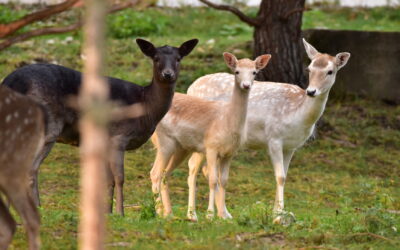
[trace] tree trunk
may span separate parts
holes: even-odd
[[[306,79],[303,73],[302,60],[302,49],[301,34],[302,14],[305,9],[305,0],[262,0],[258,13],[256,18],[249,17],[233,6],[216,4],[208,0],[198,0],[212,8],[224,11],[229,11],[235,15],[241,20],[254,28],[254,57],[267,53],[272,55],[271,61],[265,69],[258,76],[258,80],[293,83],[305,88]]]
[[[259,80],[269,81],[293,83],[298,85],[304,87],[305,83],[305,77],[303,73],[302,58],[301,28],[302,22],[302,14],[304,10],[305,0],[262,0],[257,17],[260,21],[259,26],[255,26],[254,33],[254,56],[258,56],[269,52],[272,56],[271,60],[268,65],[259,75]]]

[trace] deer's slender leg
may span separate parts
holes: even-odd
[[[173,153],[173,149],[159,148],[158,149],[154,163],[150,172],[150,176],[152,183],[152,190],[155,200],[155,205],[156,211],[158,215],[162,216],[163,214],[162,202],[160,193],[161,187],[162,176],[163,176],[165,169],[171,158]]]
[[[12,217],[8,209],[1,198],[0,196],[0,250],[6,250],[8,247],[11,241],[16,229],[16,223]]]
[[[113,209],[113,203],[114,191],[115,183],[114,176],[111,169],[111,165],[110,160],[106,168],[106,181],[108,196],[108,203],[107,212],[112,213]]]
[[[222,158],[221,161],[219,170],[218,183],[218,187],[216,199],[218,211],[218,216],[224,219],[231,219],[232,217],[228,211],[226,207],[225,200],[226,190],[226,186],[228,181],[231,158]]]
[[[51,142],[47,142],[39,152],[34,161],[33,164],[31,171],[30,179],[30,183],[32,190],[32,195],[34,202],[34,203],[37,207],[40,206],[40,199],[39,190],[38,179],[39,169],[41,164],[46,157],[47,157],[55,143],[55,141],[49,141]]]
[[[164,216],[168,216],[172,214],[172,209],[169,195],[169,191],[168,180],[170,177],[172,171],[185,159],[188,154],[188,152],[182,149],[179,149],[175,151],[175,152],[172,156],[167,167],[166,168],[162,176],[161,187],[161,199],[163,204],[164,212]]]
[[[188,219],[193,221],[197,221],[196,206],[196,186],[197,176],[202,163],[204,158],[204,154],[200,153],[193,153],[189,160],[188,164],[189,168],[188,184],[189,188],[189,198],[187,215]]]
[[[11,203],[15,209],[21,217],[28,236],[29,246],[29,250],[34,250],[39,249],[40,245],[40,237],[39,233],[40,219],[39,214],[36,208],[30,193],[30,189],[26,186],[21,185],[21,183],[15,183],[14,185],[10,184],[6,193],[13,195],[8,195]]]
[[[124,200],[123,196],[124,174],[124,149],[122,149],[116,146],[113,146],[110,153],[110,162],[109,160],[110,165],[110,169],[114,178],[114,182],[110,183],[110,181],[108,181],[109,189],[109,195],[111,192],[111,188],[114,184],[115,185],[116,197],[116,212],[122,216],[124,216],[124,211],[123,204]]]
[[[295,151],[293,150],[284,150],[283,153],[283,161],[285,173],[285,177],[287,177],[289,166],[292,158]]]
[[[285,170],[284,166],[283,157],[283,152],[282,145],[281,141],[276,140],[278,141],[271,141],[268,146],[269,148],[269,153],[272,164],[274,168],[274,172],[277,185],[275,201],[274,206],[274,213],[278,213],[282,211],[284,207],[284,186],[286,178]]]
[[[207,150],[206,154],[207,160],[208,173],[209,185],[210,192],[209,197],[209,203],[207,211],[207,218],[213,218],[215,213],[215,201],[217,188],[218,180],[218,171],[219,161],[217,153],[217,151],[210,149],[211,150]]]

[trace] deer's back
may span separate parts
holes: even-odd
[[[156,133],[160,136],[165,137],[177,143],[185,149],[200,152],[204,151],[205,136],[210,132],[213,123],[219,118],[220,110],[218,103],[179,93],[175,93],[172,104],[168,112],[157,126]]]
[[[78,112],[69,104],[74,101],[78,95],[82,79],[82,73],[62,66],[50,64],[33,64],[18,69],[4,79],[3,84],[16,91],[33,98],[39,103],[43,105],[48,115],[50,133],[57,136],[62,135],[59,139],[60,142],[74,145],[78,144],[79,138],[77,131]],[[123,106],[143,101],[143,87],[120,79],[108,77],[106,79],[110,88],[110,96],[112,100]],[[110,131],[112,135],[125,134],[133,134],[135,129],[140,133],[145,134],[146,140],[148,139],[148,135],[136,127],[143,123],[140,117],[136,119],[130,119],[111,124]],[[142,138],[136,139],[142,143]],[[131,148],[136,147],[133,144]],[[57,131],[62,128],[62,131]]]
[[[282,135],[288,135],[290,138],[291,131],[299,126],[296,121],[298,115],[297,110],[304,101],[306,97],[305,91],[296,85],[283,83],[269,82],[263,82],[255,81],[250,92],[247,116],[247,139],[246,144],[257,147],[266,145],[271,138],[276,138]],[[218,73],[205,76],[198,79],[189,87],[187,94],[209,100],[229,100],[234,84],[234,75],[226,73]],[[297,144],[292,141],[291,144]]]

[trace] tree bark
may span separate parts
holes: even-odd
[[[254,32],[254,56],[258,56],[269,52],[272,56],[271,60],[268,65],[259,75],[260,79],[266,81],[286,82],[295,84],[304,87],[305,83],[305,78],[302,63],[302,49],[301,36],[302,14],[304,10],[305,0],[262,0],[257,17],[261,20],[260,25],[255,27]]]
[[[254,28],[254,49],[253,53],[254,57],[267,53],[272,55],[271,61],[265,69],[261,71],[258,76],[258,80],[267,81],[284,82],[296,84],[302,87],[305,87],[305,78],[302,65],[302,50],[301,33],[302,15],[305,10],[305,0],[263,0],[261,1],[257,17],[253,18],[247,16],[235,7],[227,5],[219,5],[206,0],[198,0],[208,6],[219,10],[228,11],[234,14],[241,20]]]

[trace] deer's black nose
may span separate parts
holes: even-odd
[[[165,79],[170,80],[174,78],[174,72],[171,70],[164,70],[162,73],[162,74]]]
[[[316,90],[315,89],[313,90],[307,90],[306,92],[308,96],[313,97],[315,96]]]

